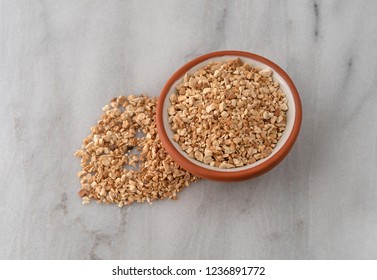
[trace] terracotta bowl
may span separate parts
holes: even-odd
[[[299,133],[302,116],[302,108],[298,92],[294,84],[286,72],[277,65],[269,60],[258,55],[246,52],[238,51],[220,51],[209,53],[194,59],[183,66],[172,75],[163,88],[158,101],[157,110],[157,126],[159,135],[163,145],[174,160],[182,167],[188,171],[200,177],[221,181],[235,181],[242,180],[258,176],[270,170],[283,160],[287,155],[291,149]],[[239,58],[252,66],[263,68],[270,68],[272,71],[272,76],[274,80],[279,82],[281,88],[287,97],[289,109],[287,112],[287,127],[273,151],[269,156],[254,163],[241,167],[225,169],[210,166],[189,157],[172,138],[173,134],[171,126],[168,122],[168,108],[170,104],[169,96],[175,92],[175,88],[182,79],[186,72],[191,73],[213,61],[220,61]]]

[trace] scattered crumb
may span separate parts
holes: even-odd
[[[165,151],[161,144],[156,127],[156,98],[150,98],[143,95],[139,96],[129,95],[112,99],[110,103],[103,108],[104,113],[101,117],[96,126],[91,128],[92,133],[83,140],[82,148],[75,153],[76,157],[81,158],[81,164],[82,170],[76,175],[80,178],[81,188],[79,194],[84,204],[88,204],[92,199],[100,203],[116,203],[120,207],[136,202],[146,202],[151,203],[156,200],[165,198],[176,199],[179,191],[199,178],[180,168]],[[142,132],[144,136],[139,137]]]

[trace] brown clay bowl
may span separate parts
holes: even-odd
[[[293,82],[286,72],[273,62],[259,55],[241,51],[220,51],[209,53],[194,59],[184,65],[173,74],[162,89],[158,102],[157,109],[157,128],[162,144],[173,159],[182,167],[188,171],[200,177],[221,181],[238,181],[258,176],[270,170],[283,160],[288,154],[295,142],[298,136],[301,124],[302,116],[302,110],[300,98],[296,88]],[[273,151],[269,156],[254,163],[241,167],[226,169],[210,166],[189,157],[172,138],[173,134],[170,124],[168,122],[168,114],[167,110],[170,104],[169,95],[175,92],[175,87],[182,79],[186,73],[191,73],[213,61],[218,61],[232,59],[240,58],[242,61],[254,66],[262,68],[270,68],[272,71],[272,78],[279,83],[281,88],[287,97],[289,109],[287,112],[287,127]]]

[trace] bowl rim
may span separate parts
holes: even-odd
[[[220,181],[237,181],[255,177],[261,175],[275,167],[290,151],[298,136],[300,129],[302,118],[302,110],[300,98],[297,90],[293,82],[286,72],[276,64],[266,58],[256,54],[243,51],[231,50],[226,50],[208,53],[198,57],[188,62],[173,73],[164,86],[160,94],[157,105],[156,116],[157,130],[163,146],[174,161],[178,163],[181,167],[195,175],[205,178]],[[204,168],[189,161],[174,147],[165,130],[163,119],[163,109],[165,100],[173,84],[180,79],[192,68],[198,64],[203,62],[209,59],[224,56],[234,56],[251,58],[265,64],[270,67],[280,75],[284,79],[291,91],[294,101],[296,111],[292,130],[286,142],[279,151],[264,162],[259,165],[243,170],[231,172],[223,172]]]

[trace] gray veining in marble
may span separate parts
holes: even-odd
[[[201,259],[377,259],[377,41],[377,1],[367,1],[170,1],[72,0],[44,1],[0,0],[0,149],[0,194],[0,259]],[[257,53],[273,60],[289,73],[301,94],[304,115],[301,133],[295,147],[286,159],[272,171],[259,178],[238,183],[220,183],[203,180],[182,191],[179,201],[166,201],[120,209],[115,206],[96,205],[82,206],[78,197],[79,183],[75,175],[80,167],[73,154],[96,121],[101,109],[114,95],[145,92],[150,95],[158,95],[167,78],[184,63],[200,54],[221,49],[237,49]]]

